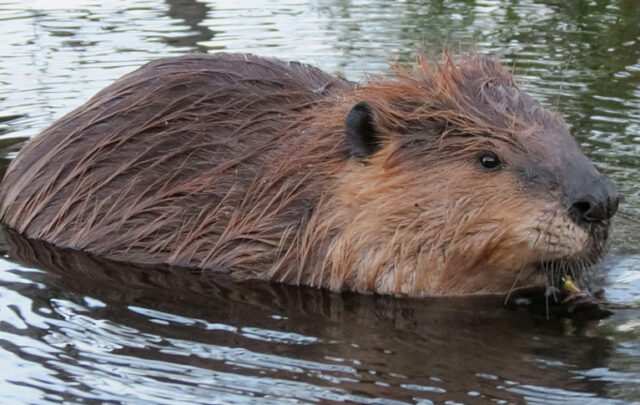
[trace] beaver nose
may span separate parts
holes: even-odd
[[[592,223],[603,222],[611,218],[617,210],[620,199],[618,192],[612,182],[605,178],[589,193],[577,198],[571,205],[569,211],[574,220],[579,223]]]

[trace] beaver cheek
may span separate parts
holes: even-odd
[[[507,255],[499,254],[488,257],[483,261],[477,262],[470,268],[468,258],[463,255],[452,259],[450,263],[452,270],[442,277],[441,282],[443,288],[458,289],[460,293],[482,292],[487,293],[503,292],[519,286],[535,284],[541,282],[531,277],[537,272],[534,264],[521,261],[516,255]]]
[[[567,214],[563,205],[557,202],[544,200],[533,204],[529,201],[524,201],[518,212],[528,212],[527,216],[511,216],[511,221],[504,219],[510,226],[499,249],[496,249],[490,257],[490,262],[497,267],[511,269],[520,269],[529,264],[583,256],[590,251],[590,240],[589,233],[584,229],[576,224]]]
[[[511,278],[513,274],[529,264],[536,261],[536,252],[532,250],[528,239],[520,240],[515,243],[511,242],[502,244],[498,249],[494,249],[491,255],[488,256],[487,265],[490,268],[494,269],[498,273],[504,273],[503,275],[507,278]]]
[[[494,269],[498,273],[504,273],[506,278],[531,263],[540,262],[547,254],[547,244],[551,239],[543,237],[543,230],[550,228],[557,229],[551,221],[558,216],[548,214],[557,211],[555,206],[553,209],[543,202],[533,200],[530,195],[522,195],[513,195],[511,199],[500,201],[495,201],[490,205],[501,208],[487,214],[492,217],[496,225],[484,232],[486,240],[480,251],[475,252],[476,256],[484,258],[483,262],[489,268]]]
[[[538,252],[532,250],[528,239],[507,247],[503,246],[493,254],[489,256],[487,262],[481,267],[484,271],[484,279],[491,279],[491,285],[485,287],[501,291],[507,291],[517,287],[536,284],[544,284],[544,277],[539,274],[537,263]]]

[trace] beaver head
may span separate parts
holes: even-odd
[[[600,174],[580,150],[563,119],[547,110],[518,88],[509,72],[495,61],[475,56],[466,57],[457,67],[446,54],[444,61],[434,68],[420,59],[412,72],[399,67],[394,78],[378,78],[353,93],[352,106],[346,118],[346,146],[351,157],[334,191],[344,209],[342,217],[346,222],[340,237],[332,245],[332,285],[338,289],[346,280],[357,289],[418,293],[444,293],[497,292],[545,280],[545,276],[580,272],[595,262],[603,253],[611,217],[617,209],[619,198],[614,184]],[[354,268],[350,274],[339,269]]]

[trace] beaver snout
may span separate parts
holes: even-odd
[[[569,210],[570,215],[575,222],[579,224],[584,224],[603,223],[610,219],[616,212],[619,204],[620,198],[615,184],[607,178],[603,176],[599,176],[595,181],[589,182],[571,203]]]

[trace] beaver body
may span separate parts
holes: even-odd
[[[417,294],[452,294],[505,291],[515,286],[540,282],[545,268],[582,269],[601,256],[610,221],[619,200],[612,184],[598,173],[578,149],[562,119],[546,111],[516,87],[510,75],[496,62],[478,57],[466,57],[458,68],[447,56],[438,68],[419,60],[412,72],[398,67],[395,76],[375,78],[363,87],[310,66],[247,55],[218,54],[189,56],[155,61],[120,79],[28,143],[12,163],[5,176],[0,195],[0,218],[4,224],[29,237],[125,262],[172,265],[229,272],[239,279],[258,278],[337,289]]]

